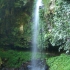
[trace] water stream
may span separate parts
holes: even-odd
[[[32,45],[32,60],[31,65],[32,63],[32,69],[30,70],[44,70],[44,65],[42,68],[42,65],[37,63],[39,62],[35,59],[38,52],[38,48],[37,50],[38,44],[38,37],[39,31],[38,33],[39,23],[39,8],[42,4],[42,0],[37,0],[36,2],[36,6],[34,12],[34,16],[33,23],[34,21],[33,28],[33,32]]]

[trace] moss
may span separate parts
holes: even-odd
[[[47,60],[48,65],[50,66],[50,70],[70,70],[70,55],[62,54],[60,56],[52,57]]]

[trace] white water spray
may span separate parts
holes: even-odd
[[[39,8],[42,4],[42,0],[37,0],[36,3],[36,7],[34,11],[34,16],[33,23],[34,21],[33,28],[33,32],[32,45],[32,64],[31,62],[32,66],[32,69],[30,70],[44,70],[44,67],[41,68],[41,66],[38,66],[38,63],[36,59],[35,61],[35,58],[38,52],[37,48],[38,46],[38,39],[37,41],[38,37],[38,33],[39,34],[38,30],[39,26]]]

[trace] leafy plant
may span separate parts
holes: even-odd
[[[49,20],[47,20],[47,23],[49,21],[49,25],[51,23],[51,28],[50,29],[51,29],[50,34],[49,31],[48,32],[49,34],[46,34],[47,35],[46,38],[48,38],[48,35],[51,36],[49,40],[52,45],[52,46],[60,46],[59,50],[64,49],[64,50],[70,50],[70,44],[69,44],[70,42],[69,41],[70,41],[70,13],[69,12],[70,11],[70,7],[69,6],[70,6],[70,4],[68,2],[64,0],[58,0],[56,1],[55,12],[54,12],[52,17],[46,17],[49,18]],[[51,14],[49,14],[51,16]],[[51,21],[51,22],[50,21]],[[60,45],[61,45],[61,46]],[[62,47],[62,48],[61,48]]]
[[[69,65],[70,59],[70,55],[62,54],[60,56],[52,57],[49,58],[46,62],[49,64],[50,68],[49,70],[70,70],[70,63]]]

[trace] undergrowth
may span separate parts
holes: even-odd
[[[11,67],[12,69],[12,67],[17,68],[15,67],[20,67],[23,62],[30,61],[31,57],[31,52],[21,52],[20,50],[20,52],[12,50],[7,50],[9,51],[0,51],[0,57],[2,61],[3,66],[7,67]]]
[[[31,61],[32,53],[33,52],[28,51],[24,51],[26,52],[22,51],[10,50],[6,50],[0,49],[0,68],[2,63],[2,66],[10,68],[16,68],[21,66],[23,62],[24,63],[30,61]],[[42,57],[40,53],[37,53],[37,56],[33,58],[40,59],[38,58],[43,58],[43,55]]]
[[[50,68],[50,70],[70,70],[70,55],[63,54],[59,55],[61,56],[51,57],[46,61],[48,64]]]

